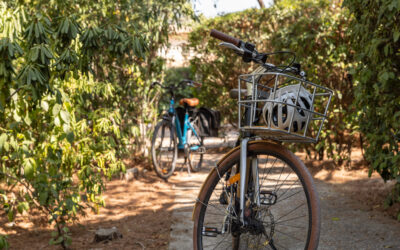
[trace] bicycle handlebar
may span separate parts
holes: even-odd
[[[272,69],[279,72],[289,72],[305,77],[305,72],[300,70],[300,66],[298,63],[295,67],[293,64],[295,59],[295,54],[293,60],[291,64],[287,66],[276,66],[272,64],[266,62],[268,56],[272,54],[281,53],[289,53],[293,54],[292,52],[284,51],[277,52],[271,53],[261,53],[256,50],[254,45],[250,43],[244,42],[239,39],[235,38],[217,30],[211,28],[210,36],[218,39],[224,41],[220,45],[228,48],[233,50],[242,57],[245,62],[249,62],[252,61],[256,63],[260,64],[264,67]]]
[[[211,36],[220,40],[223,41],[233,44],[238,47],[240,47],[241,43],[244,43],[241,40],[233,37],[224,33],[214,29],[212,29],[210,33]]]

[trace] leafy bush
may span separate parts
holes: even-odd
[[[49,18],[40,14],[32,15],[25,15],[27,20],[17,25],[26,26],[22,34],[12,30],[5,31],[14,36],[15,42],[4,36],[0,41],[0,52],[3,64],[1,77],[2,87],[0,135],[1,169],[0,176],[11,189],[2,190],[2,203],[9,220],[13,220],[17,212],[22,213],[35,206],[48,214],[50,223],[55,222],[57,229],[51,244],[60,244],[65,248],[71,241],[65,224],[73,219],[87,207],[95,208],[105,204],[100,195],[104,189],[102,177],[111,175],[124,167],[114,145],[109,141],[119,137],[119,113],[109,109],[105,104],[98,101],[110,99],[114,91],[111,84],[94,82],[78,72],[85,72],[90,59],[90,48],[85,45],[97,41],[97,37],[80,37],[83,45],[79,46],[78,34],[90,34],[94,28],[82,29],[73,16],[59,19],[52,23]],[[22,39],[21,46],[16,42],[17,38]],[[13,11],[3,7],[2,12]],[[98,98],[91,103],[91,96]],[[14,75],[15,68],[19,72]]]
[[[355,93],[355,104],[360,111],[358,115],[360,130],[365,136],[366,158],[371,163],[370,174],[374,171],[378,172],[384,180],[396,179],[396,185],[387,201],[387,206],[400,201],[400,156],[399,152],[400,134],[400,62],[399,58],[400,54],[400,2],[388,0],[378,1],[347,0],[343,3],[354,17],[350,25],[352,33],[353,45],[359,64],[353,69],[358,81]],[[397,217],[400,221],[400,210]]]
[[[77,219],[77,214],[84,214],[87,207],[96,210],[105,203],[101,196],[105,188],[104,178],[124,169],[122,157],[146,147],[146,140],[150,134],[145,123],[154,121],[156,110],[153,102],[149,102],[148,90],[151,80],[161,75],[163,60],[157,57],[156,51],[161,47],[168,45],[168,34],[182,15],[191,13],[184,0],[150,2],[125,0],[117,3],[106,1],[53,1],[50,6],[46,0],[29,3],[22,1],[3,1],[0,5],[0,127],[0,177],[5,186],[0,191],[0,201],[10,221],[18,214],[38,207],[56,226],[51,243],[67,247],[72,241],[66,224]],[[129,148],[134,141],[138,146]]]

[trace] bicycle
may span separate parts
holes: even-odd
[[[193,235],[193,249],[317,249],[320,231],[320,208],[318,195],[312,177],[302,161],[279,142],[317,142],[334,91],[306,80],[306,75],[299,64],[295,64],[295,54],[287,52],[259,53],[253,44],[239,40],[216,30],[211,30],[211,36],[223,41],[220,45],[233,50],[247,62],[253,62],[260,65],[253,73],[239,76],[238,88],[230,91],[231,98],[238,99],[239,117],[238,125],[241,135],[237,146],[225,155],[221,159],[211,171],[203,184],[195,204],[192,218],[194,222]],[[293,55],[293,61],[287,66],[277,66],[266,62],[269,56],[278,53],[289,53]]]
[[[153,165],[156,172],[160,178],[167,179],[172,175],[175,169],[176,161],[178,154],[178,150],[182,150],[184,154],[185,160],[184,164],[187,165],[188,172],[192,171],[195,172],[199,171],[201,167],[205,150],[203,142],[203,136],[200,134],[196,124],[196,114],[191,115],[190,117],[189,112],[196,112],[191,110],[199,104],[199,100],[196,98],[184,98],[180,100],[180,105],[184,106],[184,116],[181,124],[180,119],[177,119],[177,112],[174,106],[175,104],[175,96],[174,92],[184,84],[191,87],[200,86],[200,84],[190,80],[183,80],[176,85],[173,84],[164,86],[157,82],[152,83],[151,87],[158,85],[167,90],[170,95],[170,102],[168,112],[163,115],[161,120],[155,127],[152,140],[151,153]]]

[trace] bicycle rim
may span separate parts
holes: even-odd
[[[173,173],[175,168],[177,155],[177,144],[173,125],[166,122],[159,122],[154,131],[152,142],[152,157],[153,165],[157,174],[162,178],[166,179]]]
[[[256,143],[248,146],[248,156],[258,159],[260,187],[260,193],[264,193],[263,202],[267,204],[252,208],[251,202],[247,200],[246,211],[250,227],[242,227],[238,220],[239,215],[238,182],[232,185],[230,181],[236,174],[240,156],[238,150],[230,155],[218,165],[216,169],[204,184],[204,188],[199,197],[200,203],[195,212],[194,243],[194,249],[316,249],[318,244],[320,225],[319,201],[310,175],[301,161],[286,149],[279,145],[264,143]],[[265,202],[276,196],[276,203]],[[251,191],[251,187],[245,196],[251,197]]]

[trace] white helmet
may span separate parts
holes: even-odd
[[[310,113],[304,110],[280,103],[285,103],[295,105],[297,97],[297,93],[299,93],[298,101],[296,106],[303,108],[307,110],[311,110],[312,106],[312,95],[302,86],[298,84],[283,87],[277,90],[275,94],[272,91],[269,97],[263,108],[263,117],[265,122],[269,127],[288,131],[292,114],[293,116],[293,123],[291,127],[291,131],[295,132],[299,132],[304,129],[305,126]]]

